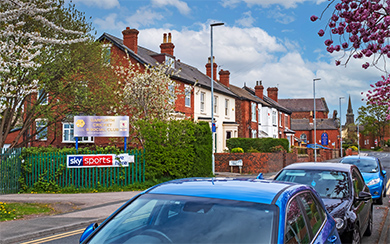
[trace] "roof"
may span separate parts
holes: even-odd
[[[196,83],[200,87],[211,90],[211,86],[210,77],[200,71],[196,68],[187,64],[183,63],[179,61],[176,61],[175,66],[175,70],[180,70],[177,76],[171,76],[173,78],[192,85]],[[107,33],[103,33],[103,35],[98,38],[98,41],[107,40],[114,44],[121,50],[128,53],[132,57],[142,64],[155,65],[157,62],[152,56],[160,54],[153,51],[140,46],[138,46],[138,54],[134,53],[133,51],[123,44],[123,40],[111,35]],[[236,98],[236,95],[228,89],[223,85],[215,81],[214,82],[213,87],[214,91]]]
[[[334,163],[325,163],[323,162],[319,163],[311,162],[307,162],[305,163],[295,163],[287,166],[283,169],[298,169],[317,170],[331,170],[345,172],[350,172],[351,168],[356,166],[348,164]]]
[[[250,92],[242,88],[230,84],[229,87],[231,91],[237,95],[239,99],[243,100],[247,100],[262,104],[262,105],[267,106],[271,106],[270,104],[261,99]]]
[[[310,123],[309,119],[291,119],[291,129],[295,131],[301,131],[312,130],[315,128],[314,127],[313,123]],[[319,130],[338,130],[338,126],[335,120],[333,119],[316,119],[316,129]]]
[[[267,103],[271,105],[271,107],[273,107],[283,112],[288,114],[292,114],[292,111],[289,109],[283,106],[278,102],[277,102],[270,98],[264,95],[263,96],[263,100]],[[245,86],[242,88],[244,89],[251,93],[251,94],[255,95],[255,90],[249,87]]]
[[[230,200],[247,201],[260,203],[271,204],[276,196],[277,197],[289,187],[293,191],[295,184],[287,182],[277,182],[273,181],[243,178],[239,179],[231,178],[189,178],[187,179],[183,179],[166,182],[150,189],[147,193],[152,194],[170,194],[188,196],[193,196],[224,199]]]
[[[301,112],[314,111],[314,105],[313,98],[302,98],[300,99],[278,99],[278,103],[287,108],[293,112]],[[329,112],[329,110],[326,102],[324,98],[317,98],[315,99],[316,103],[316,111]]]

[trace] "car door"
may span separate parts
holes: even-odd
[[[352,171],[353,186],[354,192],[354,201],[352,206],[355,213],[356,214],[360,224],[360,233],[363,234],[368,224],[369,220],[369,216],[371,208],[371,204],[372,200],[366,200],[366,201],[358,199],[359,195],[360,192],[364,191],[370,193],[369,189],[364,182],[363,178],[361,174],[357,168],[353,168]]]

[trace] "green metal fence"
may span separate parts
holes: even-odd
[[[4,194],[15,193],[19,191],[19,180],[21,172],[21,161],[20,159],[21,149],[1,149],[0,158],[0,194]]]
[[[38,182],[42,183],[42,182],[54,184],[61,188],[67,187],[86,188],[96,189],[101,186],[104,187],[109,187],[114,185],[123,186],[131,184],[135,182],[145,182],[145,159],[143,150],[130,150],[126,152],[130,155],[134,155],[134,163],[130,163],[128,167],[105,167],[83,168],[67,168],[67,154],[55,153],[43,153],[36,155],[27,156],[20,162],[16,161],[10,164],[14,166],[15,176],[16,183],[18,183],[19,176],[22,176],[27,187],[32,187]],[[6,191],[0,191],[0,193],[15,193],[19,191],[19,184],[16,184],[12,188],[5,186]],[[92,152],[89,154],[100,154],[97,152]]]

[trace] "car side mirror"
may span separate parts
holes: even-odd
[[[385,177],[387,173],[386,170],[382,170],[382,173]]]
[[[255,178],[258,179],[264,179],[263,173],[259,173],[259,175]]]
[[[81,243],[95,230],[98,226],[98,224],[97,223],[93,223],[89,225],[84,231],[80,238],[79,243]]]
[[[358,201],[367,201],[371,199],[372,197],[370,193],[368,192],[361,191],[356,199]]]

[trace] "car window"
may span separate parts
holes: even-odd
[[[368,173],[375,173],[379,171],[379,166],[375,158],[353,158],[345,157],[347,158],[343,158],[340,162],[346,164],[352,164],[357,166],[361,172]]]
[[[311,228],[313,234],[313,238],[321,228],[323,223],[326,218],[324,209],[322,207],[314,198],[309,192],[305,192],[307,193],[304,193],[299,196],[303,206],[306,214],[308,218],[309,224]]]
[[[357,169],[353,169],[352,176],[353,181],[354,193],[355,197],[358,197],[359,193],[364,190],[365,183],[364,182],[364,181],[360,175],[356,170]]]
[[[279,211],[277,205],[262,204],[258,203],[199,197],[194,197],[158,194],[145,194],[135,200],[101,228],[92,238],[88,243],[159,243],[168,241],[174,243],[254,243],[260,240],[264,243],[271,243],[275,242],[277,237],[278,215]]]
[[[274,180],[282,181],[286,181],[304,184],[311,186],[319,193],[322,198],[330,198],[341,199],[346,198],[350,195],[348,176],[347,172],[324,170],[311,170],[302,169],[296,170],[284,169]]]
[[[305,223],[304,215],[302,211],[296,198],[293,198],[289,203],[287,207],[287,209],[286,216],[287,214],[286,222],[285,231],[286,229],[285,236],[285,242],[286,244],[295,243],[310,243],[310,238],[309,233],[307,227]]]

